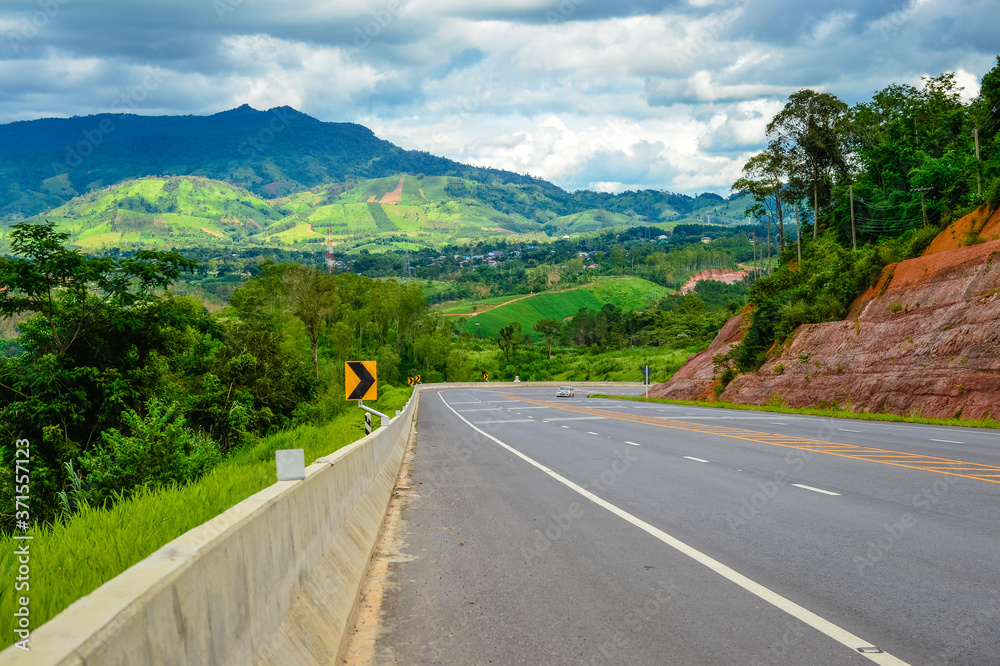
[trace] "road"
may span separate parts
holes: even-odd
[[[422,393],[417,432],[393,505],[396,518],[380,554],[383,574],[366,596],[372,621],[357,635],[370,638],[350,658],[377,664],[964,664],[1000,664],[1000,513],[1000,431],[794,416],[589,398],[555,399],[553,389],[457,389]]]

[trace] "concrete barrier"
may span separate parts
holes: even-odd
[[[30,653],[11,647],[0,653],[0,665],[81,665],[297,664],[334,663],[341,648],[393,489],[422,391],[440,389],[505,389],[519,387],[557,387],[567,382],[476,382],[420,385],[400,414],[368,436],[307,467],[305,480],[278,482],[202,525],[187,532],[72,605],[32,633]],[[576,382],[578,388],[633,388],[640,383]]]
[[[284,664],[333,663],[338,653],[400,468],[418,399],[417,391],[401,413],[374,433],[326,457],[329,461],[308,466],[305,480],[278,482],[174,540],[68,608],[32,633],[30,653],[11,647],[0,653],[0,663],[61,665]]]

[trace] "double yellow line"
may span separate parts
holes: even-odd
[[[813,439],[769,433],[725,426],[719,426],[630,414],[562,404],[504,394],[504,398],[581,414],[591,415],[673,429],[815,452],[847,458],[949,475],[993,483],[1000,483],[1000,467],[962,461]]]

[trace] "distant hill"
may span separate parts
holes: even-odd
[[[356,124],[322,122],[286,106],[260,111],[244,106],[209,116],[141,116],[129,114],[104,114],[63,119],[45,119],[0,125],[0,216],[34,215],[94,189],[145,176],[195,175],[232,183],[262,196],[275,197],[325,184],[404,173],[437,175],[474,176],[480,180],[523,183],[558,190],[554,185],[538,179],[502,171],[476,168],[418,151],[407,151],[377,137],[369,129]]]
[[[285,106],[261,112],[245,106],[210,116],[144,116],[112,114],[0,124],[0,219],[11,221],[42,216],[57,219],[87,247],[151,239],[183,245],[218,239],[233,242],[281,243],[319,241],[318,227],[361,244],[365,237],[393,235],[406,244],[422,233],[425,241],[480,237],[492,234],[540,232],[548,235],[595,231],[603,228],[682,222],[729,224],[742,221],[747,199],[706,194],[695,197],[652,190],[614,194],[581,191],[570,193],[544,180],[510,172],[470,166],[424,152],[403,150],[357,124],[323,122]]]

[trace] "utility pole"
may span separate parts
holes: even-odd
[[[767,274],[771,276],[771,247],[772,243],[771,238],[771,220],[768,216],[767,221]]]
[[[974,128],[973,133],[975,144],[975,152],[977,164],[977,195],[981,197],[981,176],[979,140],[978,133],[978,128]]]
[[[855,219],[854,203],[853,194],[853,184],[849,184],[850,207],[851,217],[852,239],[852,246],[854,251],[856,251]]]
[[[795,208],[796,225],[797,235],[796,239],[797,249],[797,253],[798,263],[801,265],[802,258],[801,253],[801,229],[798,206],[798,204],[796,201]]]

